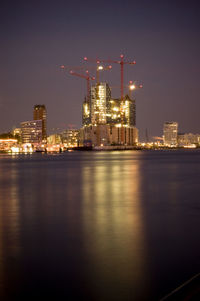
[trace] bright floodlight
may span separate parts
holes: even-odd
[[[103,66],[99,65],[101,66],[98,66],[98,70],[103,70]]]
[[[133,90],[137,87],[135,85],[131,85],[129,86],[130,90]]]

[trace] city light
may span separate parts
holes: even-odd
[[[133,84],[129,86],[130,90],[132,90],[136,89],[136,86]]]

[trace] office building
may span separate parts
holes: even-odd
[[[46,113],[46,109],[45,105],[36,105],[34,106],[33,119],[36,120],[42,120],[42,140],[45,141],[46,141],[47,137],[47,132],[46,117],[47,117]]]
[[[42,120],[34,120],[32,121],[26,121],[21,123],[21,135],[22,143],[26,143],[37,144],[42,142]]]
[[[70,147],[75,147],[79,146],[80,134],[80,130],[76,129],[69,129],[62,132],[61,136],[62,142],[65,146]]]
[[[178,123],[176,122],[165,122],[163,128],[163,133],[164,145],[171,147],[173,147],[177,146],[177,142],[178,128]]]

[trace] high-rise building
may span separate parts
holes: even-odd
[[[91,120],[90,107],[90,103],[85,97],[85,99],[82,106],[82,125],[85,126],[89,126],[87,125],[91,124]]]
[[[174,147],[172,146],[177,146],[177,142],[178,128],[178,123],[176,122],[165,122],[163,128],[163,132],[164,144],[167,146]]]
[[[128,126],[135,126],[136,124],[136,110],[135,101],[134,99],[130,99],[130,98],[127,94],[124,99],[124,124]]]
[[[110,102],[110,115],[108,119],[108,123],[111,124],[120,124],[121,122],[121,100],[119,99],[111,99]]]
[[[84,127],[81,133],[81,138],[84,145],[90,143],[94,146],[121,145],[135,145],[138,141],[138,131],[135,127],[136,121],[136,117],[135,100],[133,100],[127,95],[124,97],[123,102],[119,99],[111,99],[111,91],[109,85],[106,83],[99,83],[91,87],[90,96],[90,102],[85,100],[83,104],[82,122]]]
[[[37,143],[41,143],[42,141],[42,120],[34,120],[32,121],[26,121],[21,123],[21,133],[22,143],[30,143],[32,144]]]
[[[36,120],[42,120],[42,140],[46,140],[47,136],[47,132],[46,119],[47,115],[46,114],[46,109],[45,105],[36,105],[34,106],[33,119]]]
[[[125,95],[124,100],[122,103],[121,99],[111,99],[110,103],[111,103],[110,109],[111,115],[110,119],[108,123],[113,124],[122,124],[126,126],[135,126],[136,124],[136,111],[135,100],[130,98],[128,95]]]
[[[111,91],[109,85],[106,83],[100,83],[91,87],[91,102],[90,106],[91,116],[91,123],[94,125],[103,124],[107,124],[107,123],[109,119],[110,112],[110,108],[111,102],[110,104],[111,95]]]

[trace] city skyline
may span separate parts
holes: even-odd
[[[165,121],[177,121],[181,126],[181,132],[199,133],[198,113],[200,108],[198,98],[200,91],[198,84],[200,61],[198,54],[200,46],[199,37],[200,22],[198,16],[199,5],[197,1],[191,1],[188,5],[179,1],[169,2],[166,5],[154,0],[151,4],[146,1],[131,4],[127,1],[122,3],[118,1],[107,3],[103,1],[97,11],[91,1],[86,1],[79,11],[73,3],[68,5],[62,1],[58,4],[36,3],[19,1],[19,4],[5,3],[0,13],[3,24],[3,29],[0,36],[2,47],[0,58],[1,66],[0,78],[1,82],[0,91],[0,131],[4,132],[10,130],[25,120],[31,120],[32,111],[30,109],[36,103],[44,103],[48,111],[48,133],[52,128],[61,127],[66,128],[66,124],[75,124],[77,128],[81,128],[81,107],[86,93],[85,82],[81,79],[77,79],[69,75],[63,75],[59,67],[63,64],[73,66],[84,64],[83,57],[87,56],[93,58],[99,57],[105,59],[119,59],[120,53],[124,54],[126,59],[136,60],[136,66],[125,66],[125,85],[130,80],[136,80],[143,83],[144,88],[134,92],[136,100],[137,114],[136,123],[141,139],[145,137],[146,127],[150,137],[160,135]],[[101,74],[101,80],[108,82],[112,89],[113,98],[120,98],[120,66],[113,66],[112,70]]]

